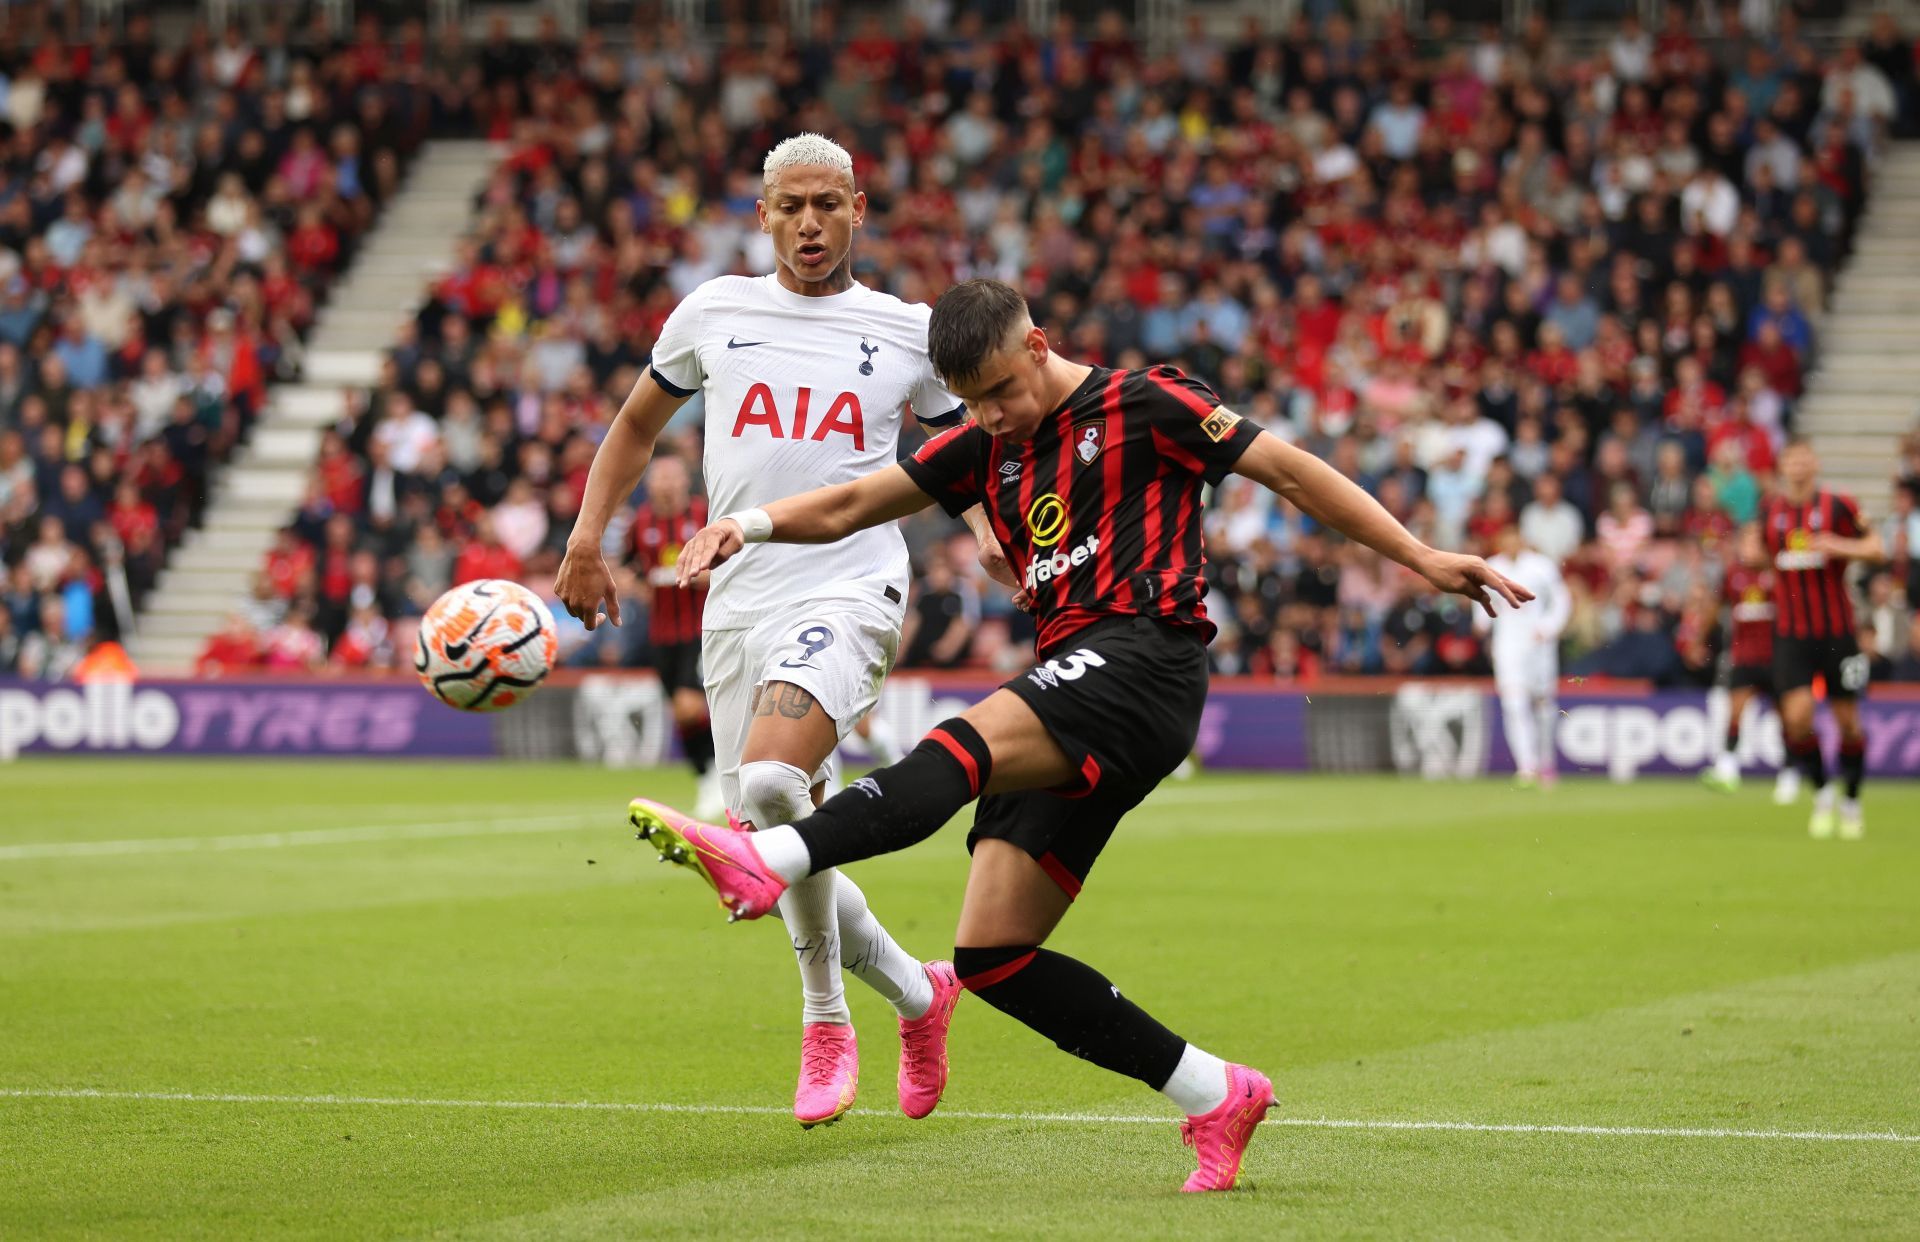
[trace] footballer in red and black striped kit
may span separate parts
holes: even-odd
[[[1723,684],[1728,693],[1728,716],[1721,750],[1701,779],[1710,786],[1729,792],[1739,789],[1741,776],[1739,750],[1744,715],[1752,699],[1763,694],[1777,703],[1773,664],[1776,579],[1760,524],[1750,523],[1741,528],[1737,544],[1737,556],[1722,582],[1722,598],[1727,610],[1727,646],[1723,661]],[[1775,798],[1786,804],[1797,796],[1798,769],[1790,764],[1782,768]]]
[[[701,803],[721,806],[713,762],[715,751],[701,669],[702,618],[707,589],[704,578],[681,586],[676,568],[683,548],[708,521],[705,499],[692,495],[690,473],[681,459],[668,455],[654,459],[647,474],[648,498],[636,513],[630,535],[630,565],[647,588],[649,640],[653,661],[687,758],[701,781]]]
[[[1191,751],[1208,687],[1202,512],[1204,488],[1234,471],[1275,490],[1317,520],[1420,573],[1437,587],[1487,602],[1490,591],[1517,607],[1531,595],[1477,558],[1428,549],[1345,476],[1223,408],[1209,388],[1168,366],[1121,372],[1076,364],[1054,353],[1017,290],[999,281],[970,280],[945,293],[931,314],[927,349],[941,378],[966,404],[974,422],[935,439],[910,461],[862,478],[720,518],[688,545],[679,567],[684,577],[726,560],[750,541],[829,542],[939,503],[952,514],[982,503],[1040,626],[1038,662],[986,700],[936,727],[905,760],[864,777],[799,822],[746,833],[697,823],[655,803],[636,801],[632,820],[669,860],[697,868],[735,918],[768,912],[788,885],[827,867],[904,848],[928,837],[969,801],[980,800],[969,842],[973,857],[952,960],[965,988],[1073,1054],[1162,1091],[1187,1115],[1182,1134],[1200,1161],[1185,1190],[1226,1190],[1237,1180],[1245,1147],[1274,1096],[1265,1076],[1196,1048],[1145,1013],[1093,967],[1041,946],[1072,904],[1118,821]]]
[[[1804,774],[1815,790],[1810,832],[1816,837],[1859,838],[1865,830],[1858,796],[1864,772],[1865,741],[1857,701],[1866,688],[1868,665],[1856,642],[1852,604],[1845,579],[1848,562],[1884,560],[1880,536],[1865,523],[1853,498],[1818,485],[1818,459],[1811,444],[1798,438],[1787,445],[1780,458],[1780,491],[1766,503],[1761,516],[1763,537],[1774,568],[1773,666],[1789,762]],[[1820,678],[1840,733],[1840,764],[1847,791],[1836,807],[1814,728],[1813,680]]]

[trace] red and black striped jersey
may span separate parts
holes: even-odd
[[[1805,504],[1796,504],[1777,496],[1768,501],[1763,515],[1765,540],[1774,565],[1775,635],[1802,638],[1837,638],[1854,634],[1852,607],[1845,582],[1846,558],[1830,556],[1812,546],[1814,537],[1827,532],[1851,539],[1864,533],[1858,508],[1851,497],[1821,488]]]
[[[1738,667],[1766,666],[1771,662],[1774,619],[1774,575],[1771,569],[1758,569],[1745,565],[1735,565],[1728,572],[1723,585],[1723,596],[1729,608],[1729,643],[1731,662]]]
[[[652,586],[652,603],[649,613],[649,638],[654,647],[700,641],[706,588],[679,588],[674,572],[682,548],[707,522],[707,506],[704,498],[695,497],[682,513],[665,516],[646,504],[636,514],[631,533],[632,542],[631,563],[635,571]]]
[[[1205,642],[1216,632],[1204,607],[1202,488],[1222,479],[1261,431],[1224,407],[1208,386],[1167,365],[1128,372],[1096,367],[1027,443],[1000,442],[972,422],[927,442],[904,466],[915,484],[954,515],[982,502],[1009,561],[1034,599],[1039,651],[1045,656],[1073,633],[1107,616],[1146,615],[1195,630]]]

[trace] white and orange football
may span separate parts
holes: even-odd
[[[529,589],[507,579],[484,579],[457,586],[440,597],[420,620],[414,666],[423,685],[443,702],[462,711],[489,712],[508,708],[531,694],[549,674],[556,658],[558,637],[553,617],[544,602]]]

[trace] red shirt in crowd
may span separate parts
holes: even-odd
[[[493,578],[516,579],[521,571],[520,561],[509,549],[497,544],[490,547],[476,540],[468,543],[456,558],[453,576],[454,586],[477,580]]]

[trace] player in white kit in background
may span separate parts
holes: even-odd
[[[620,619],[600,550],[606,524],[638,483],[660,429],[696,390],[704,391],[707,497],[712,512],[738,512],[830,483],[854,480],[894,463],[899,432],[907,410],[935,425],[961,421],[965,407],[936,380],[925,350],[929,306],[908,304],[852,281],[849,252],[865,208],[847,151],[817,134],[782,141],[766,158],[759,220],[774,241],[776,273],[760,277],[722,276],[697,287],[667,318],[644,373],[596,454],[581,512],[555,586],[562,603],[592,629],[603,604],[616,625]],[[834,748],[873,706],[896,657],[909,583],[908,552],[897,526],[888,523],[830,545],[756,547],[714,573],[703,619],[703,671],[725,801],[746,821],[763,826],[787,823],[811,811],[830,775]],[[794,1113],[804,1126],[836,1121],[853,1103],[859,1059],[841,974],[842,965],[893,1003],[901,1024],[900,1106],[911,1117],[931,1113],[947,1081],[946,1032],[960,989],[949,962],[922,963],[901,950],[869,910],[863,892],[846,876],[828,871],[790,889],[779,905],[799,964],[804,994],[802,1062]],[[1003,571],[999,550],[977,510],[969,516],[990,571]]]
[[[1506,737],[1516,765],[1516,784],[1522,787],[1550,786],[1556,778],[1556,728],[1558,716],[1559,642],[1570,616],[1570,598],[1557,565],[1540,552],[1524,547],[1517,526],[1507,525],[1497,535],[1497,554],[1487,561],[1494,570],[1532,590],[1536,602],[1519,611],[1495,599],[1496,618],[1475,612],[1475,628],[1483,633],[1491,629],[1490,649]]]

